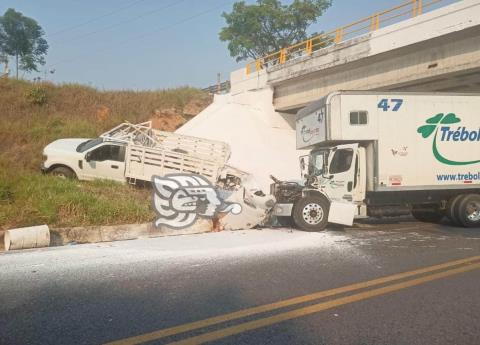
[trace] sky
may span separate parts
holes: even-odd
[[[229,54],[226,43],[219,40],[218,33],[225,24],[221,14],[230,11],[235,0],[43,0],[0,0],[0,15],[10,7],[34,19],[43,27],[50,46],[47,57],[47,64],[40,67],[41,73],[23,75],[28,79],[38,76],[44,78],[46,70],[47,79],[58,83],[71,82],[90,85],[102,89],[130,89],[137,90],[170,88],[188,85],[196,87],[206,87],[216,83],[217,73],[221,73],[222,80],[228,79],[231,71],[244,67],[244,62],[237,63]],[[333,0],[333,4],[319,20],[309,28],[310,32],[328,31],[404,2],[406,0]],[[248,4],[255,0],[246,0]]]

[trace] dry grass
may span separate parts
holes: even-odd
[[[200,101],[207,105],[210,99],[199,90],[187,87],[158,91],[101,91],[81,85],[71,84],[58,86],[48,83],[37,84],[9,79],[0,79],[0,228],[46,223],[53,226],[109,224],[148,221],[154,216],[150,208],[150,191],[137,189],[105,181],[90,183],[74,181],[61,181],[40,175],[39,168],[42,160],[41,153],[44,146],[59,138],[76,137],[85,138],[94,137],[125,120],[136,123],[154,118],[168,130],[172,130],[180,124],[179,117],[186,105]],[[172,114],[172,109],[176,110],[179,114]]]

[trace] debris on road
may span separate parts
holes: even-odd
[[[4,246],[6,251],[18,249],[28,249],[33,248],[48,247],[50,244],[50,231],[48,225],[41,225],[39,226],[28,227],[22,228],[12,229],[5,231],[4,238]]]

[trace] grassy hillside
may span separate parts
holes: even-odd
[[[105,181],[88,182],[66,181],[42,175],[39,169],[41,164],[43,147],[50,142],[60,138],[75,137],[85,138],[95,137],[125,120],[134,123],[152,119],[159,129],[171,131],[186,121],[187,117],[193,115],[209,104],[211,98],[198,90],[189,87],[159,91],[99,91],[93,88],[75,84],[58,86],[48,83],[37,84],[9,79],[0,79],[0,229],[44,223],[54,226],[67,226],[139,222],[153,220],[153,213],[150,207],[150,191]]]

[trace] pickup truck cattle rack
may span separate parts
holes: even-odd
[[[226,165],[231,153],[229,145],[223,142],[188,136],[153,129],[151,121],[137,124],[123,123],[99,136],[106,142],[122,143],[126,146],[125,163],[125,176],[130,183],[134,183],[138,180],[150,181],[152,175],[162,175],[178,173],[189,173],[202,175],[213,183],[217,181],[222,169]]]

